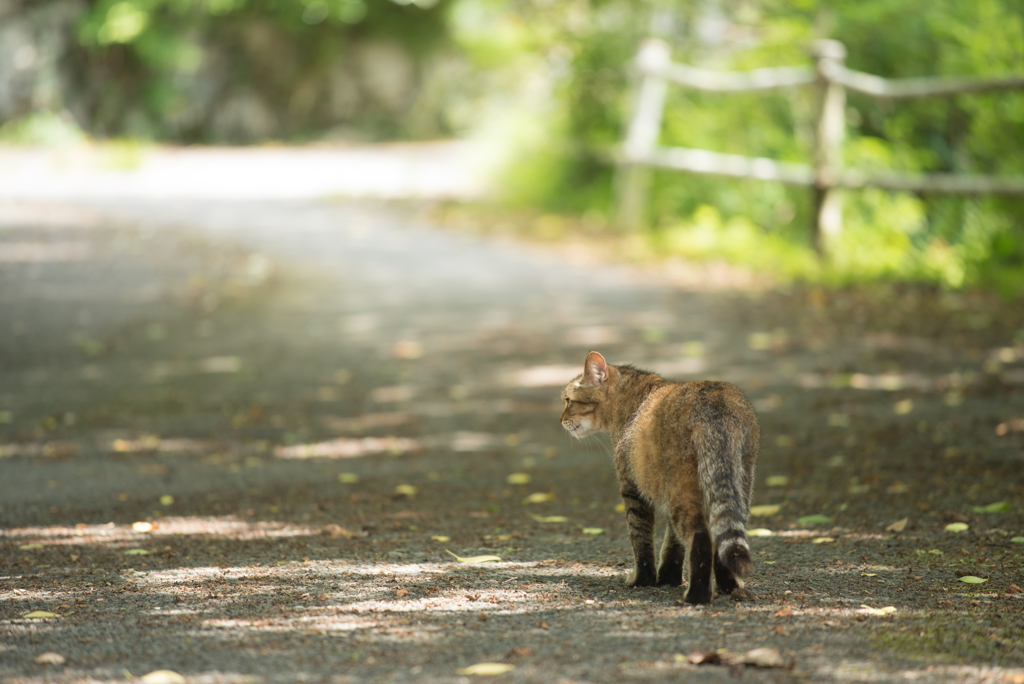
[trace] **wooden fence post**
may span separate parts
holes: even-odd
[[[843,69],[847,52],[843,44],[834,40],[817,40],[812,46],[812,55],[816,60],[816,68],[818,89],[813,160],[814,172],[814,211],[813,242],[815,249],[820,253],[826,253],[828,241],[842,233],[842,190],[836,187],[843,168],[842,148],[845,131],[845,88],[833,78]]]
[[[656,148],[659,139],[667,82],[661,72],[671,65],[670,49],[665,42],[657,39],[647,39],[640,48],[636,65],[641,74],[641,80],[628,130],[623,152],[624,159],[617,170],[615,182],[617,213],[616,223],[624,231],[637,231],[644,222],[651,170],[642,165]]]

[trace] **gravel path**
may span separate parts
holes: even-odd
[[[1024,682],[1024,485],[1024,311],[985,297],[921,292],[693,291],[626,267],[575,264],[556,251],[436,229],[412,208],[363,202],[103,200],[82,204],[5,204],[0,218],[0,681],[114,681],[167,669],[195,682],[452,682],[482,678],[463,669],[484,662],[515,666],[495,680],[551,682],[698,681],[863,681]],[[767,507],[750,524],[758,569],[748,585],[756,600],[736,604],[725,596],[702,608],[681,605],[682,589],[624,589],[631,558],[606,442],[571,443],[558,423],[558,391],[590,349],[679,378],[719,378],[739,384],[761,412],[764,437],[755,503]],[[782,667],[743,665],[740,655],[761,647],[778,650]],[[500,561],[461,563],[451,556],[499,555]]]

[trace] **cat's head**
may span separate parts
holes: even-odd
[[[602,355],[595,351],[590,351],[586,356],[583,372],[567,385],[562,392],[563,409],[561,415],[562,426],[574,436],[580,438],[598,431],[608,430],[605,417],[606,412],[601,410],[603,404],[607,401],[616,371],[614,367],[608,365]]]

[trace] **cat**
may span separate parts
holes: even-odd
[[[614,457],[636,566],[627,580],[627,586],[682,585],[686,556],[689,561],[685,602],[704,605],[712,600],[711,576],[713,571],[718,591],[740,599],[751,597],[742,582],[754,569],[745,529],[751,502],[760,431],[755,412],[740,390],[729,383],[713,381],[673,382],[629,365],[612,366],[595,350],[586,355],[583,372],[563,389],[562,426],[578,439],[597,432],[610,432],[614,448]],[[659,563],[655,568],[654,527],[656,509],[667,513],[669,519]]]

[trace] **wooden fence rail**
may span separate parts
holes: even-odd
[[[842,145],[845,129],[846,90],[881,98],[906,98],[949,95],[998,90],[1024,89],[1024,75],[995,79],[952,77],[887,79],[845,68],[846,48],[834,40],[815,41],[812,50],[816,67],[782,67],[739,72],[716,72],[673,63],[666,43],[653,39],[644,42],[636,61],[636,69],[641,79],[625,142],[615,157],[620,169],[617,181],[618,223],[626,229],[636,229],[642,223],[649,184],[649,168],[661,168],[693,173],[773,181],[813,187],[815,215],[812,242],[822,252],[826,240],[842,231],[842,190],[875,187],[889,190],[957,194],[1024,194],[1024,178],[981,175],[911,173],[843,168]],[[657,146],[668,82],[696,89],[718,92],[755,92],[810,85],[818,89],[812,164],[799,164],[686,148]]]

